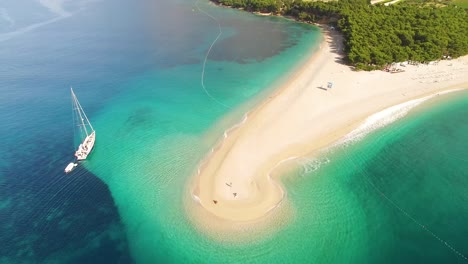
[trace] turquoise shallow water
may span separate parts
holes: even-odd
[[[205,70],[205,91],[200,83],[206,52],[218,35],[217,23],[197,9],[196,1],[143,1],[136,3],[105,1],[68,3],[63,6],[72,16],[23,32],[19,29],[53,19],[56,15],[32,5],[28,13],[10,0],[4,7],[16,24],[1,24],[0,33],[19,32],[7,41],[0,40],[0,90],[0,135],[6,147],[0,162],[0,244],[0,263],[340,263],[413,262],[456,263],[465,261],[451,247],[467,256],[467,172],[468,96],[465,92],[415,109],[409,116],[375,132],[350,145],[338,147],[318,157],[299,159],[296,171],[282,177],[292,215],[279,228],[244,241],[228,238],[221,241],[208,236],[194,227],[185,210],[186,186],[197,165],[226,129],[240,120],[245,112],[279,85],[305,57],[320,37],[316,28],[277,18],[258,17],[244,12],[216,7],[200,0],[197,4],[220,22],[222,34],[211,51]],[[73,154],[73,139],[68,88],[71,84],[97,132],[96,147],[89,159],[71,175],[63,175],[63,169]]]
[[[467,95],[465,91],[456,97],[437,102],[430,107],[424,106],[413,110],[409,116],[371,134],[362,140],[349,145],[337,147],[315,159],[301,159],[298,171],[282,178],[288,193],[287,198],[295,209],[293,218],[279,229],[261,235],[256,239],[245,242],[228,239],[220,241],[205,235],[194,228],[183,208],[182,198],[186,195],[184,185],[196,166],[198,158],[212,143],[204,144],[196,134],[173,130],[171,135],[156,139],[140,130],[129,129],[137,124],[149,132],[156,124],[143,119],[153,115],[140,113],[137,117],[126,120],[127,125],[109,139],[117,142],[101,153],[99,147],[91,160],[102,159],[96,168],[89,166],[98,175],[110,175],[105,180],[111,189],[126,227],[134,258],[139,262],[219,262],[236,263],[242,262],[259,263],[303,263],[312,260],[317,263],[434,262],[460,262],[464,260],[457,252],[466,255],[466,206],[467,168],[466,137]],[[112,156],[107,155],[116,144],[125,153],[138,153],[146,145],[145,156],[119,158],[119,152]],[[119,143],[121,137],[135,145]],[[137,135],[132,141],[125,137]],[[120,131],[131,131],[125,135]],[[100,172],[104,167],[108,172]]]
[[[2,219],[0,239],[0,262],[13,263],[93,263],[181,261],[190,258],[190,252],[180,255],[180,248],[201,237],[186,235],[196,231],[187,223],[182,204],[185,182],[197,163],[226,127],[240,119],[243,112],[284,76],[289,74],[319,38],[317,28],[277,18],[266,19],[237,11],[215,7],[207,2],[177,1],[148,1],[133,3],[118,1],[32,2],[26,7],[10,0],[1,5],[0,34],[0,90],[0,136],[5,147],[0,163],[0,215]],[[90,159],[72,174],[64,176],[63,169],[71,160],[74,149],[69,93],[71,84],[97,132],[97,144]],[[218,35],[218,25],[211,17],[198,10],[197,5],[221,22],[222,34],[214,45],[205,69],[205,91],[201,85],[201,75],[206,52]],[[223,125],[212,128],[227,113],[234,113]],[[214,132],[213,138],[204,136],[210,130]],[[207,241],[201,248],[210,248]],[[177,236],[188,238],[178,241]]]
[[[223,35],[213,48],[213,60],[210,54],[205,70],[205,91],[201,85],[201,76],[206,49],[212,42],[204,42],[202,47],[194,47],[199,51],[196,57],[200,63],[174,66],[147,71],[130,79],[123,85],[122,92],[107,102],[107,107],[94,116],[94,124],[99,133],[99,140],[92,157],[85,166],[102,179],[110,188],[127,231],[131,252],[137,262],[148,263],[157,261],[172,262],[205,262],[208,258],[218,262],[226,258],[236,261],[237,253],[225,256],[232,248],[221,245],[197,231],[188,220],[184,207],[184,200],[187,194],[186,183],[195,170],[196,166],[222,134],[223,130],[240,121],[243,114],[261,94],[276,87],[311,50],[311,46],[318,42],[319,36],[316,28],[277,18],[268,19],[200,3],[200,6],[221,20]],[[195,16],[209,27],[207,40],[214,40],[218,31],[210,26],[214,21],[200,13]],[[228,112],[232,116],[221,125],[216,125]],[[243,45],[243,49],[232,49],[232,44]],[[254,52],[259,46],[264,53]],[[269,42],[281,44],[267,45],[266,36]],[[255,32],[260,32],[260,36],[255,37]],[[208,132],[215,136],[206,137]],[[234,252],[246,248],[242,246]]]
[[[462,263],[468,251],[466,244],[467,226],[467,198],[466,189],[468,185],[467,139],[468,93],[463,92],[437,101],[432,100],[422,106],[412,110],[408,116],[370,134],[363,139],[345,146],[336,147],[305,166],[286,179],[289,197],[297,207],[302,209],[296,232],[307,230],[316,230],[320,234],[302,237],[313,237],[308,243],[323,243],[324,248],[318,252],[318,262],[398,263]],[[312,172],[304,172],[307,168]]]

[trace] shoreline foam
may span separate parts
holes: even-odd
[[[295,157],[301,157],[332,145],[359,127],[367,118],[386,109],[410,102],[419,102],[420,98],[431,97],[445,90],[452,90],[456,88],[468,88],[468,81],[465,77],[468,73],[468,56],[449,61],[442,61],[437,65],[405,66],[405,72],[394,74],[381,71],[365,72],[352,72],[348,66],[340,63],[342,54],[336,53],[340,48],[340,36],[334,32],[326,32],[321,47],[301,69],[278,92],[266,99],[256,108],[245,115],[242,121],[226,131],[221,140],[200,164],[197,174],[190,184],[191,201],[188,206],[198,205],[195,210],[204,210],[210,212],[194,219],[205,223],[215,218],[227,223],[240,222],[253,223],[267,215],[284,200],[285,193],[279,182],[271,178],[271,173],[285,161]],[[326,91],[319,88],[328,81],[334,81],[335,87]]]
[[[409,114],[410,111],[429,100],[433,99],[437,96],[451,93],[464,90],[466,89],[451,89],[449,90],[445,90],[438,92],[433,93],[420,98],[410,100],[387,108],[383,110],[373,114],[365,119],[361,124],[361,125],[349,133],[345,135],[342,139],[338,141],[332,146],[345,144],[348,142],[353,142],[361,139],[370,133],[378,129],[385,127]]]

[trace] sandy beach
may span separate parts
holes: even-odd
[[[358,127],[366,118],[375,113],[398,104],[447,90],[459,88],[468,88],[468,56],[450,60],[445,60],[427,65],[397,65],[405,72],[391,73],[382,71],[356,72],[342,62],[340,35],[333,31],[323,30],[324,39],[318,50],[293,78],[246,116],[241,124],[225,133],[223,138],[200,166],[190,186],[191,203],[201,208],[222,221],[237,222],[255,221],[265,216],[285,199],[285,192],[278,180],[270,175],[285,161],[310,154],[333,144]],[[327,90],[328,81],[333,83],[332,88]]]

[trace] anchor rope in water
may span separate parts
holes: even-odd
[[[373,188],[376,192],[395,208],[412,221],[422,229],[425,230],[425,231],[444,245],[454,253],[459,256],[463,258],[464,260],[468,262],[468,258],[463,254],[457,250],[450,244],[448,242],[441,238],[428,228],[409,214],[409,213],[399,206],[382,191],[371,181],[368,175],[368,173],[358,167],[354,161],[350,158],[348,156],[348,158],[353,164],[357,171],[362,172],[359,174],[363,175],[366,180]]]
[[[366,172],[359,169],[356,165],[352,159],[350,159],[354,166],[358,171],[361,171],[366,180],[373,188],[376,192],[380,194],[383,198],[404,215],[412,221],[422,229],[424,230],[457,255],[461,257],[466,261],[468,261],[468,258],[463,254],[457,250],[449,243],[438,236],[424,225],[422,224],[394,202],[371,181]],[[198,10],[206,15],[216,22],[218,26],[218,33],[216,37],[210,46],[207,52],[204,60],[203,65],[201,76],[201,85],[205,93],[213,100],[219,104],[227,108],[231,108],[229,106],[223,103],[210,94],[206,88],[204,82],[206,64],[210,53],[213,47],[221,36],[222,35],[222,31],[220,22],[214,17],[202,9],[198,5],[199,0],[194,3]]]
[[[216,22],[218,27],[218,33],[216,37],[212,43],[211,44],[208,50],[204,59],[201,76],[201,85],[204,91],[207,95],[209,97],[217,103],[226,108],[232,108],[220,101],[210,94],[206,88],[204,81],[205,77],[205,71],[208,58],[211,51],[213,47],[220,37],[221,37],[222,33],[221,25],[219,21],[214,17],[202,9],[200,8],[198,4],[199,0],[195,1],[195,5],[200,12],[201,12]]]

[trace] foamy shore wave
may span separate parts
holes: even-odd
[[[341,145],[360,140],[371,132],[389,125],[394,122],[404,117],[413,109],[426,101],[431,99],[437,96],[446,94],[462,90],[463,89],[453,89],[439,92],[420,98],[408,101],[385,109],[368,117],[360,126],[345,136],[333,146]]]
[[[325,32],[325,39],[320,48],[289,82],[276,93],[247,114],[240,122],[230,129],[226,130],[218,143],[200,164],[190,188],[192,203],[200,206],[194,207],[209,213],[197,214],[196,221],[211,222],[214,218],[232,222],[258,222],[280,205],[286,195],[274,172],[290,162],[302,167],[305,174],[317,169],[325,162],[320,159],[305,161],[312,155],[339,144],[346,144],[359,139],[376,129],[383,127],[407,115],[410,110],[435,96],[468,88],[468,56],[449,61],[442,61],[434,65],[407,65],[404,72],[393,74],[381,71],[365,72],[356,72],[341,63],[342,55],[335,52],[341,48],[332,49],[329,43],[340,43],[340,36],[333,32]],[[333,81],[333,89],[324,89],[322,85],[328,81]],[[449,71],[450,78],[442,78]]]

